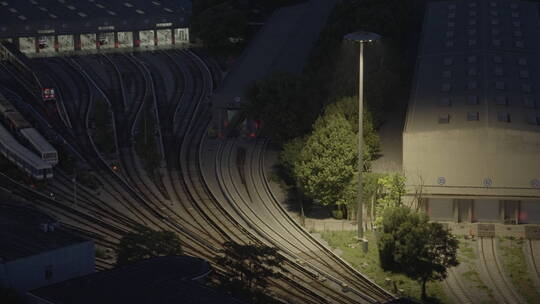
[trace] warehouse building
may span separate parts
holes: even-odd
[[[94,242],[74,234],[61,226],[55,219],[32,208],[2,203],[0,207],[0,253],[0,287],[12,288],[23,294],[29,290],[88,274],[94,272]]]
[[[0,39],[9,41],[15,44],[20,51],[28,55],[43,55],[48,56],[66,52],[81,51],[94,51],[121,48],[149,48],[179,46],[186,45],[189,41],[188,18],[191,12],[191,0],[159,0],[151,1],[137,0],[115,1],[93,0],[27,0],[23,1],[9,0],[1,0],[0,5]]]
[[[403,133],[403,169],[407,179],[407,193],[409,198],[420,198],[432,219],[442,221],[471,222],[540,223],[540,60],[538,53],[540,46],[539,8],[536,3],[510,0],[457,0],[431,3],[427,6],[412,92]]]

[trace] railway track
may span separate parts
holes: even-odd
[[[523,249],[526,260],[529,270],[529,272],[533,280],[533,282],[540,291],[540,240],[535,240],[529,239],[523,242]]]
[[[506,303],[510,304],[517,303],[526,303],[516,291],[505,275],[496,250],[496,239],[492,238],[480,238],[478,244],[478,248],[480,260],[480,267],[482,279],[489,286],[491,286],[494,293],[494,297],[498,303]]]

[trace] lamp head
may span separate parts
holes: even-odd
[[[376,41],[381,39],[381,36],[375,33],[363,31],[359,31],[351,33],[345,35],[344,38],[345,40],[355,42],[371,42]]]

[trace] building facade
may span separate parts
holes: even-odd
[[[431,3],[427,6],[412,92],[403,133],[403,168],[407,181],[407,196],[423,205],[432,219],[442,221],[471,222],[540,223],[540,110],[540,61],[537,54],[540,49],[540,21],[537,3],[508,0],[458,0]]]

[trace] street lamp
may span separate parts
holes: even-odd
[[[362,31],[358,31],[353,33],[350,33],[344,36],[344,40],[359,43],[359,109],[358,144],[358,209],[357,213],[358,229],[358,238],[363,244],[364,250],[367,251],[367,240],[364,238],[363,221],[362,186],[363,153],[363,78],[364,74],[363,57],[363,49],[364,43],[368,43],[376,41],[380,39],[380,35],[374,33]]]

